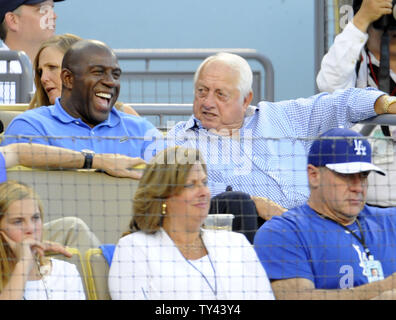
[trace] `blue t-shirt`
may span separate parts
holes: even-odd
[[[24,112],[13,119],[6,129],[3,145],[7,145],[13,143],[30,142],[56,146],[70,149],[78,151],[85,149],[93,150],[97,153],[102,153],[121,154],[133,157],[140,157],[147,161],[160,150],[164,149],[164,142],[163,135],[147,120],[142,117],[135,116],[120,112],[113,107],[109,115],[108,119],[92,128],[79,119],[71,117],[62,107],[57,97],[55,105],[42,107]]]
[[[315,289],[339,289],[354,286],[358,286],[368,283],[368,278],[363,272],[363,259],[367,259],[363,246],[353,235],[334,222],[320,216],[306,204],[289,211],[268,221],[257,231],[254,241],[255,249],[268,275],[271,280],[297,278],[303,278],[311,280],[315,285]],[[380,208],[365,206],[359,216],[359,220],[364,234],[366,245],[375,259],[381,262],[385,278],[396,271],[396,208]],[[358,226],[355,222],[347,227],[361,238]]]
[[[6,181],[7,180],[6,171],[6,165],[4,157],[2,153],[0,151],[0,183],[2,183]]]

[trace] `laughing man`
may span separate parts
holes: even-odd
[[[91,153],[104,153],[121,154],[133,157],[139,157],[147,161],[154,155],[161,144],[162,134],[148,121],[140,117],[129,115],[118,111],[113,107],[118,97],[120,90],[120,78],[122,73],[115,54],[107,45],[102,42],[94,40],[81,40],[72,46],[65,55],[62,64],[62,96],[56,100],[55,105],[42,107],[27,111],[14,118],[6,130],[4,144],[26,142],[32,142],[66,148]]]

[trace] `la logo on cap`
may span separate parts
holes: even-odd
[[[356,155],[364,155],[365,157],[366,153],[366,146],[363,145],[363,141],[361,140],[354,139],[354,143],[355,147],[354,150],[356,151]]]

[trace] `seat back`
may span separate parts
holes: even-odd
[[[89,290],[89,300],[109,300],[111,299],[108,287],[108,283],[109,265],[105,257],[101,248],[93,248],[88,250],[85,255],[85,259],[87,264],[87,274]]]
[[[374,172],[370,173],[368,180],[367,203],[375,206],[386,207],[396,207],[396,198],[393,193],[396,187],[396,161],[394,160],[393,162],[377,165],[386,172],[386,176],[383,176]]]
[[[394,151],[396,146],[396,144],[391,138],[376,137],[370,140],[372,148],[372,160],[374,164],[382,169],[387,174],[384,176],[373,172],[368,175],[368,180],[367,203],[376,206],[385,207],[396,206],[396,199],[392,193],[396,186],[396,159]]]
[[[0,110],[0,119],[2,122],[4,127],[4,131],[12,120],[18,115],[22,113],[22,111],[1,110]]]
[[[34,188],[42,201],[45,214],[45,220],[48,221],[64,217],[75,216],[83,220],[102,243],[117,243],[123,232],[127,231],[132,215],[132,211],[133,197],[138,185],[138,180],[123,178],[116,178],[101,172],[97,172],[93,170],[69,170],[65,171],[55,170],[39,170],[22,167],[15,167],[7,170],[7,176],[9,180],[16,180],[25,183]]]
[[[89,293],[88,278],[84,261],[81,252],[76,248],[71,247],[67,247],[67,251],[73,256],[70,258],[60,254],[49,255],[52,257],[56,259],[63,260],[70,263],[74,264],[77,268],[82,280],[86,298],[87,300],[89,297]]]

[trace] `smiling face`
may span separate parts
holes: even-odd
[[[0,224],[0,229],[6,233],[9,238],[18,243],[23,241],[24,239],[29,238],[39,241],[42,239],[42,221],[39,206],[36,200],[28,198],[26,199],[13,201],[9,206],[7,212],[1,217]]]
[[[45,47],[41,52],[39,56],[38,67],[37,71],[40,78],[41,84],[45,91],[51,104],[55,104],[55,99],[61,95],[62,85],[60,76],[61,72],[61,66],[63,57],[63,53],[55,47]]]
[[[249,105],[251,98],[241,98],[238,87],[239,77],[239,73],[227,65],[223,62],[215,60],[207,63],[202,69],[198,78],[195,84],[194,113],[195,117],[200,120],[202,124],[206,129],[225,130],[238,129],[242,126],[246,109]]]
[[[92,127],[106,120],[119,95],[121,70],[116,57],[108,48],[92,46],[84,50],[76,61],[70,71],[62,69],[62,79],[63,85],[70,89],[70,96],[67,102],[63,104],[63,94],[62,97],[62,104],[73,117],[80,118],[87,124]]]
[[[201,164],[197,163],[192,166],[189,172],[185,183],[181,192],[175,195],[171,196],[166,200],[167,210],[163,225],[166,230],[175,231],[180,230],[186,232],[195,232],[199,230],[208,214],[210,203],[210,193],[207,184],[207,176]]]

